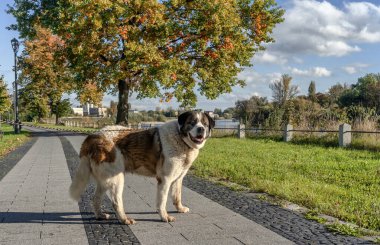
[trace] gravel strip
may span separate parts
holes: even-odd
[[[88,240],[90,245],[97,244],[140,244],[128,225],[121,225],[118,221],[113,209],[110,199],[106,196],[103,201],[103,210],[112,216],[109,220],[96,220],[93,213],[91,199],[95,190],[94,184],[90,184],[82,196],[79,206]],[[72,179],[79,163],[79,157],[72,145],[66,138],[61,136],[60,138],[63,148],[71,177]]]
[[[252,197],[231,190],[226,187],[215,184],[211,182],[192,175],[187,175],[184,180],[183,184],[190,189],[224,206],[261,225],[298,244],[347,244],[375,244],[368,241],[354,237],[340,235],[329,232],[324,225],[307,219],[298,214],[280,207]]]

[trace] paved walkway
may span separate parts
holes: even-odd
[[[78,153],[85,136],[70,134],[59,137],[55,134],[42,134],[30,149],[24,156],[0,182],[0,244],[150,244],[284,244],[303,243],[294,239],[289,240],[267,228],[185,187],[183,191],[184,204],[190,208],[191,214],[179,214],[175,212],[172,203],[168,202],[168,209],[177,219],[175,223],[161,223],[155,209],[156,182],[152,179],[127,174],[124,192],[124,203],[126,211],[130,217],[135,218],[138,224],[127,227],[119,224],[115,218],[109,221],[95,221],[89,207],[91,186],[79,205],[68,198],[68,190],[75,164],[78,160]],[[109,200],[105,200],[105,210],[113,212]],[[311,242],[308,244],[318,244],[323,242]],[[30,129],[37,132],[44,130]]]

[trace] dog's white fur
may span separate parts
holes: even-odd
[[[178,212],[183,213],[189,212],[189,208],[182,205],[181,194],[182,182],[191,165],[198,155],[199,149],[203,147],[206,140],[210,133],[207,125],[203,125],[200,119],[200,113],[198,113],[198,122],[194,128],[188,132],[189,136],[185,137],[179,132],[179,125],[177,121],[172,121],[164,124],[158,128],[159,136],[159,140],[162,147],[162,151],[163,165],[158,164],[156,170],[156,176],[143,167],[134,170],[131,172],[143,175],[155,177],[158,179],[158,185],[156,205],[157,210],[162,220],[168,222],[175,221],[174,217],[168,215],[166,208],[167,199],[170,188],[173,202]],[[93,176],[97,183],[96,192],[93,201],[94,211],[97,218],[108,218],[108,215],[101,212],[101,199],[106,190],[110,190],[110,196],[115,210],[120,221],[125,224],[135,224],[134,220],[127,217],[124,210],[122,196],[124,185],[124,174],[129,160],[125,158],[120,149],[116,146],[116,157],[114,162],[105,162],[100,164],[93,161],[90,156],[82,156],[80,160],[80,164],[76,175],[70,188],[70,194],[73,199],[79,200],[81,194],[84,190],[89,180],[90,176]],[[115,130],[126,130],[127,128],[119,126],[109,126],[101,130],[100,134],[103,134],[107,139],[112,141],[117,135]],[[196,127],[204,127],[202,143],[196,143],[191,140],[190,135],[195,138],[197,134]]]

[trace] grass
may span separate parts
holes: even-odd
[[[261,191],[334,217],[356,224],[360,227],[380,231],[380,153],[370,151],[345,149],[333,147],[325,147],[313,145],[298,145],[264,139],[212,138],[207,143],[194,165],[193,173],[201,177],[221,179],[236,183],[247,187],[255,191]]]
[[[360,230],[358,228],[354,227],[351,226],[346,224],[335,223],[333,224],[329,224],[327,225],[327,229],[333,232],[333,233],[337,233],[350,236],[360,236],[361,234]]]
[[[2,157],[11,151],[20,146],[30,139],[29,137],[29,133],[24,131],[21,131],[21,133],[16,135],[15,133],[14,135],[14,129],[12,126],[5,124],[1,123],[1,130],[3,133],[3,137],[1,138],[0,136],[0,157]]]

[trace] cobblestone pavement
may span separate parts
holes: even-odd
[[[119,225],[113,213],[112,205],[106,196],[103,209],[113,215],[110,221],[96,221],[91,209],[90,198],[94,188],[90,184],[79,205],[68,199],[68,188],[75,168],[79,161],[78,152],[84,136],[70,133],[48,133],[44,132],[25,149],[23,158],[6,158],[0,161],[0,244],[130,244],[293,244],[371,244],[358,238],[332,234],[321,225],[313,221],[309,221],[294,213],[242,193],[238,193],[193,176],[186,176],[184,183],[183,197],[185,205],[190,206],[191,214],[179,214],[174,212],[173,205],[168,201],[168,210],[178,219],[174,223],[164,223],[159,221],[159,217],[155,210],[155,180],[127,174],[124,192],[124,203],[127,214],[138,221],[134,226]],[[1,173],[5,176],[1,181]],[[14,165],[13,169],[9,170]]]

